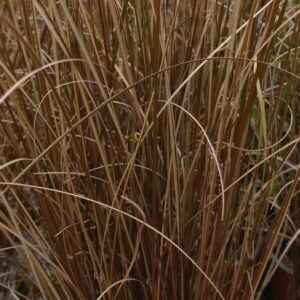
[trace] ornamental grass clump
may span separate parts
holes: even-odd
[[[299,161],[300,121],[300,72],[299,55],[300,33],[300,6],[297,1],[277,0],[232,1],[196,0],[65,0],[55,1],[33,0],[2,0],[0,6],[0,299],[14,299],[263,299],[263,292],[279,267],[289,271],[290,286],[285,298],[300,296],[300,242]]]

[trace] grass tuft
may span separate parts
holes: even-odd
[[[299,237],[300,223],[299,185],[300,129],[299,83],[300,1],[276,0],[264,1],[130,0],[92,1],[2,0],[0,4],[0,189],[0,299],[264,299],[264,292],[279,268],[288,270],[290,279],[286,297],[299,297],[300,277]]]

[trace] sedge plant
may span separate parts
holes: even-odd
[[[294,297],[299,296],[300,244],[299,161],[300,121],[299,91],[300,81],[299,46],[300,42],[300,7],[298,1],[278,0],[75,0],[1,0],[0,6],[0,299],[156,299],[260,299],[274,272],[283,264],[291,270]]]

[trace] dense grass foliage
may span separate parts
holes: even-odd
[[[273,0],[63,0],[1,0],[0,5],[0,212],[0,299],[259,299],[277,268],[282,265],[292,274],[294,298],[299,293],[300,247],[299,157],[300,125],[300,71],[299,56],[300,34],[300,1]]]

